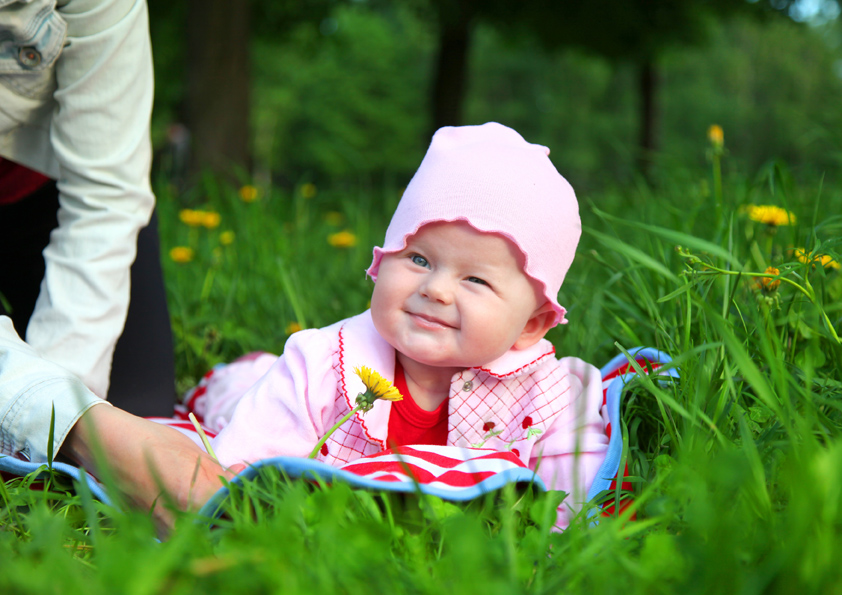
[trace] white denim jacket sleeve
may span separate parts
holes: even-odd
[[[151,154],[149,127],[153,94],[153,78],[146,2],[140,0],[5,0],[0,0],[0,31],[22,34],[0,45],[5,63],[0,65],[0,155],[51,176],[59,182],[59,225],[44,252],[46,272],[25,339],[39,354],[69,370],[101,398],[107,395],[113,350],[125,323],[129,297],[129,269],[135,257],[137,231],[148,223],[154,203],[149,181]],[[58,43],[54,58],[48,51]],[[38,34],[46,38],[41,49]]]
[[[32,348],[19,339],[9,318],[0,315],[0,453],[37,463],[47,463],[50,421],[55,407],[53,451],[57,453],[71,428],[88,409],[94,405],[107,403],[97,397],[77,378],[67,371],[56,365],[39,358]]]

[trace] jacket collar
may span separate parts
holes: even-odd
[[[349,408],[353,409],[357,395],[365,391],[365,387],[361,379],[353,372],[356,367],[366,366],[375,371],[388,380],[394,383],[395,371],[395,350],[379,334],[374,327],[370,310],[339,323],[339,364],[340,390]],[[388,432],[388,423],[391,406],[390,402],[378,399],[371,410],[364,414],[359,411],[356,415],[368,438],[380,443],[382,448],[386,449],[386,440]]]
[[[497,378],[503,378],[523,375],[531,373],[535,368],[542,364],[550,357],[554,357],[555,353],[554,347],[547,339],[542,339],[527,349],[519,350],[512,349],[488,364],[474,368]]]
[[[364,392],[365,387],[361,380],[353,371],[356,367],[367,366],[394,383],[395,371],[395,350],[379,334],[374,327],[370,309],[339,324],[339,360],[340,390],[349,408],[353,408],[358,394]],[[528,374],[555,354],[555,349],[549,341],[543,339],[525,350],[511,350],[488,364],[472,368],[497,378],[504,378]],[[379,442],[385,448],[391,404],[383,400],[376,400],[373,409],[363,415],[357,412],[357,417],[369,438]]]

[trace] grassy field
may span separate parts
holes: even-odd
[[[646,344],[672,354],[682,380],[666,386],[637,382],[625,393],[623,429],[634,487],[636,519],[606,518],[593,528],[583,515],[563,534],[549,532],[558,495],[507,492],[461,507],[432,498],[380,496],[337,486],[324,490],[267,477],[231,504],[228,517],[213,528],[185,514],[168,541],[159,542],[145,513],[104,506],[56,477],[44,492],[27,489],[29,479],[6,482],[0,514],[0,592],[7,593],[459,593],[680,593],[842,592],[842,439],[842,343],[842,270],[842,188],[795,182],[782,164],[771,163],[754,177],[731,171],[720,181],[717,151],[712,151],[712,172],[674,170],[653,189],[645,184],[579,198],[585,230],[577,258],[561,293],[571,323],[550,333],[558,352],[600,365],[624,349]],[[372,285],[364,277],[374,243],[380,242],[401,189],[392,187],[325,190],[303,182],[292,191],[228,187],[209,180],[183,196],[159,187],[163,251],[176,340],[179,383],[186,388],[211,366],[255,349],[280,352],[288,335],[298,328],[320,326],[366,309]]]

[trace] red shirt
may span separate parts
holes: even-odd
[[[425,411],[418,406],[413,399],[408,389],[402,367],[396,361],[395,380],[395,386],[403,396],[403,400],[393,402],[389,418],[387,443],[388,447],[419,444],[440,445],[446,445],[447,435],[448,403],[446,398],[435,411]]]
[[[10,204],[18,201],[33,193],[51,180],[48,177],[16,163],[0,157],[0,205]]]

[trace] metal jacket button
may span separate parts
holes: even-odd
[[[462,390],[466,392],[470,391],[472,389],[473,385],[472,381],[466,381],[463,385]]]
[[[29,46],[25,47],[21,47],[19,51],[19,60],[22,65],[29,68],[37,67],[42,62],[42,57],[40,53],[36,48]]]

